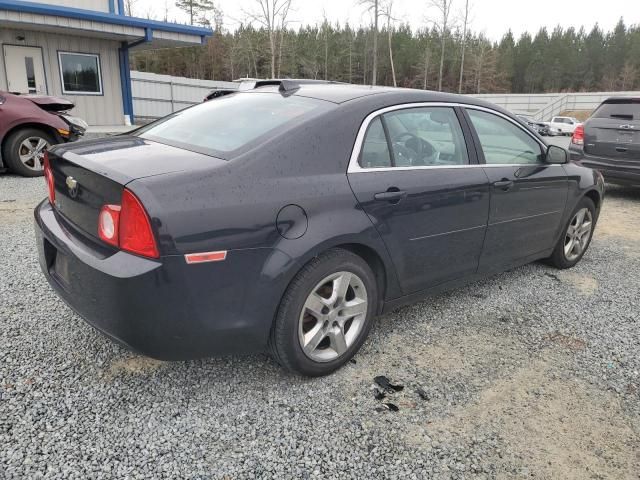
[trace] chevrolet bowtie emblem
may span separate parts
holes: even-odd
[[[70,197],[72,198],[76,198],[77,197],[79,188],[78,187],[78,183],[72,176],[68,176],[65,182],[69,192]]]

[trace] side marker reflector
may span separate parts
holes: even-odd
[[[218,251],[214,252],[210,252],[187,254],[185,255],[185,259],[187,264],[193,264],[224,261],[227,255],[227,251]]]

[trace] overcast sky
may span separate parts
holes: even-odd
[[[483,32],[491,39],[498,39],[510,28],[517,35],[525,31],[537,31],[542,25],[551,28],[557,25],[578,27],[584,25],[588,30],[597,22],[606,30],[613,28],[621,16],[627,24],[640,24],[640,0],[471,0],[472,7],[472,29],[477,32]],[[354,25],[370,23],[371,18],[359,4],[358,0],[293,0],[295,11],[289,16],[299,24],[312,24],[322,22],[323,11],[331,21],[349,22]],[[395,16],[417,29],[427,24],[428,19],[437,16],[437,11],[428,9],[429,0],[394,0]],[[174,0],[136,0],[134,13],[138,16],[149,16],[162,19],[165,13],[165,6],[169,8],[169,20],[187,22],[187,16],[174,6]],[[232,29],[245,15],[241,12],[256,7],[256,0],[218,0],[214,2],[221,7],[224,13],[226,29]],[[454,0],[454,10],[459,11],[463,8],[465,0]]]

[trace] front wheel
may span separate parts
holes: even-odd
[[[375,315],[378,298],[376,279],[369,266],[361,257],[342,249],[333,249],[313,259],[294,278],[282,299],[271,334],[270,343],[272,355],[277,362],[288,370],[309,376],[322,376],[333,372],[352,358],[364,342],[369,332]]]
[[[570,220],[564,230],[564,233],[559,240],[552,255],[547,262],[560,269],[566,269],[575,266],[582,258],[586,252],[591,242],[594,231],[596,220],[596,209],[594,203],[591,199],[585,197],[578,204],[572,214]]]
[[[44,155],[46,150],[55,142],[49,134],[37,129],[29,128],[16,131],[7,137],[3,147],[3,156],[9,169],[14,173],[24,176],[30,177],[41,176],[43,173]]]

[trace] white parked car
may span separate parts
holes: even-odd
[[[562,135],[572,136],[578,124],[580,124],[580,121],[573,117],[553,117],[549,125],[551,129],[556,130]]]

